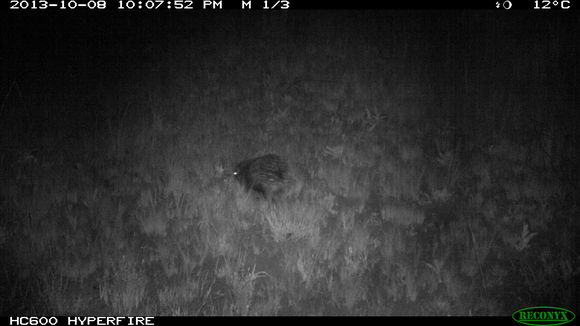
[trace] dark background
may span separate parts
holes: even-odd
[[[2,183],[3,313],[87,313],[221,315],[329,314],[440,315],[508,315],[521,307],[541,305],[577,309],[579,263],[577,243],[578,226],[579,18],[575,13],[516,11],[326,11],[150,13],[0,13],[0,109]],[[228,176],[237,161],[272,151],[288,158],[297,175],[286,206],[265,207],[259,199],[240,201],[244,193]],[[309,234],[279,239],[270,217],[309,215],[296,207],[313,208]],[[168,295],[186,287],[188,294]],[[182,182],[178,191],[171,180]],[[239,284],[253,284],[249,291]]]

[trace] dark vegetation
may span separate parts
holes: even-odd
[[[217,14],[173,15],[14,16],[1,18],[0,137],[0,310],[2,314],[287,315],[317,314],[390,315],[507,315],[524,306],[557,306],[578,311],[579,252],[578,108],[579,26],[577,16],[518,12],[334,12],[242,13],[229,11]],[[291,165],[292,181],[283,197],[274,204],[251,195],[230,174],[240,159],[276,152]]]

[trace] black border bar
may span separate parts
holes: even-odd
[[[433,325],[437,323],[442,323],[447,326],[459,325],[464,326],[491,325],[498,326],[507,325],[514,326],[519,324],[515,323],[512,318],[507,316],[503,317],[366,317],[340,316],[330,317],[326,316],[314,317],[196,317],[109,317],[105,316],[93,317],[69,317],[65,316],[53,317],[48,316],[40,317],[24,316],[0,317],[0,325],[21,326],[43,325],[58,326],[149,326],[182,325],[193,326],[214,325],[219,322],[228,325],[236,325],[240,323],[250,323],[255,326],[276,324],[282,322],[287,322],[300,324],[307,323],[318,324],[326,322],[335,323],[344,322],[355,325],[362,322],[369,325],[379,325],[383,326],[387,324],[398,325],[404,325],[417,322],[421,325]]]
[[[147,9],[145,3],[153,1],[157,3],[162,0],[7,0],[1,8],[14,12],[90,12],[115,11],[132,13],[133,12],[185,12],[231,10],[237,10],[250,12],[259,11],[308,10],[486,10],[500,12],[507,12],[515,10],[527,10],[541,12],[563,12],[576,10],[580,3],[576,0],[558,0],[559,6],[553,6],[554,0],[164,0],[162,5],[157,6],[153,9]],[[106,9],[89,9],[87,4],[91,1],[106,1]],[[46,9],[33,9],[33,3],[37,5],[43,1],[52,5]],[[133,3],[132,9],[119,9],[119,1]],[[62,9],[60,4],[64,2],[68,7],[69,2],[73,8]],[[10,9],[21,3],[27,8],[19,9]],[[181,7],[187,7],[183,9],[178,8],[177,2],[181,3]],[[544,2],[550,3],[549,10]],[[204,1],[210,1],[206,4],[204,10]],[[251,10],[247,5],[251,1]],[[243,3],[247,4],[245,9],[243,9]]]

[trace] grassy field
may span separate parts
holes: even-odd
[[[578,311],[579,251],[579,190],[578,48],[579,30],[576,17],[449,12],[300,12],[245,15],[230,13],[177,18],[171,23],[150,17],[111,19],[104,25],[92,21],[79,33],[80,19],[51,25],[37,34],[14,25],[3,27],[0,185],[1,314],[129,315],[507,315],[526,306],[557,306]],[[287,160],[290,167],[288,188],[282,200],[268,203],[245,191],[232,177],[232,168],[243,159],[274,152]]]

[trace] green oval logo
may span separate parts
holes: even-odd
[[[529,307],[518,310],[512,314],[512,318],[517,322],[522,324],[535,326],[538,325],[544,326],[553,325],[560,325],[568,323],[575,319],[575,315],[572,311],[557,307],[539,306],[537,307]]]

